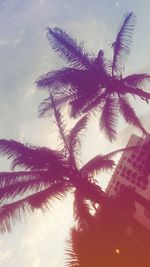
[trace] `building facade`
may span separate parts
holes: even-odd
[[[132,135],[128,142],[127,146],[136,146],[135,149],[123,152],[123,153],[119,161],[106,190],[109,196],[114,196],[126,186],[126,187],[130,188],[136,192],[146,200],[150,203],[150,137],[142,138],[135,135]],[[142,204],[135,200],[135,206],[136,210],[134,214],[134,218],[139,224],[145,228],[150,230],[150,208]]]

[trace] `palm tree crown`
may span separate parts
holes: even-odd
[[[49,208],[49,201],[55,199],[61,199],[66,196],[67,192],[71,190],[74,195],[74,214],[77,224],[80,229],[90,222],[91,218],[90,207],[87,203],[88,199],[91,204],[95,206],[95,203],[102,204],[107,198],[105,194],[97,182],[94,178],[96,173],[102,170],[112,169],[114,166],[113,156],[125,150],[130,150],[134,148],[131,147],[120,149],[103,156],[99,154],[90,160],[80,168],[78,166],[78,153],[80,149],[81,141],[80,143],[81,135],[85,128],[87,123],[87,115],[81,118],[68,133],[65,128],[61,113],[55,105],[55,101],[51,95],[51,101],[53,106],[55,119],[62,142],[62,148],[59,150],[53,150],[49,148],[28,145],[12,140],[0,139],[0,154],[11,160],[11,165],[12,171],[8,172],[0,172],[0,194],[1,198],[0,209],[0,231],[10,231],[12,228],[12,224],[17,219],[21,219],[24,214],[38,208],[44,210]],[[20,167],[18,171],[15,170],[16,167]]]
[[[98,155],[85,164],[82,168],[78,169],[78,150],[80,146],[80,135],[86,126],[87,120],[87,116],[85,116],[78,121],[68,134],[66,133],[60,112],[56,108],[53,99],[51,99],[54,106],[54,112],[57,125],[63,142],[63,146],[59,151],[44,147],[40,147],[28,145],[12,140],[0,139],[0,152],[2,156],[7,156],[8,159],[11,159],[12,165],[12,172],[0,172],[0,193],[1,197],[0,212],[0,231],[10,231],[12,228],[12,224],[17,219],[21,219],[24,214],[38,208],[44,210],[49,208],[49,201],[56,198],[61,199],[66,196],[66,195],[69,190],[73,190],[74,196],[74,206],[75,218],[81,228],[85,225],[84,221],[89,222],[90,214],[90,208],[86,202],[88,199],[92,203],[102,203],[105,198],[105,194],[97,183],[94,178],[94,173],[101,170],[113,169],[114,163],[111,157],[122,150],[115,151],[104,156]],[[16,167],[20,167],[18,171],[15,170]]]
[[[150,75],[146,73],[134,74],[124,77],[123,76],[124,66],[132,44],[132,36],[136,19],[135,15],[131,12],[126,15],[114,42],[112,43],[113,55],[112,60],[107,60],[104,55],[104,51],[100,50],[97,56],[92,56],[86,52],[83,46],[83,43],[79,44],[63,30],[59,28],[48,28],[47,35],[52,48],[66,61],[69,67],[49,72],[38,79],[37,82],[38,87],[43,88],[48,88],[55,96],[56,104],[59,105],[69,102],[71,109],[71,116],[74,117],[96,110],[100,115],[100,128],[104,130],[107,137],[111,140],[116,139],[116,121],[119,112],[123,116],[126,122],[135,126],[141,130],[145,135],[147,133],[140,120],[131,106],[127,97],[126,94],[137,96],[146,101],[147,103],[150,98],[150,93],[143,90],[144,84],[150,80]],[[51,98],[49,97],[40,104],[40,115],[46,114],[52,107]]]

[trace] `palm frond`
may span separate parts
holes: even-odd
[[[86,115],[82,117],[74,126],[71,130],[68,139],[69,137],[70,146],[72,146],[77,140],[78,136],[81,132],[81,131],[85,130],[86,126],[87,126],[88,116]]]
[[[56,200],[54,199],[62,200],[66,195],[70,188],[68,184],[67,185],[65,181],[62,181],[51,184],[48,188],[47,188],[44,190],[36,193],[32,195],[27,198],[29,204],[31,205],[32,209],[42,209],[43,211],[48,208],[48,205],[51,200]]]
[[[83,86],[83,82],[82,81],[84,77],[86,77],[86,73],[88,73],[88,72],[84,70],[80,70],[72,68],[62,68],[62,69],[54,71],[49,72],[46,74],[40,77],[36,82],[37,86],[40,88],[47,88],[52,91],[53,95],[56,94],[70,94],[73,89],[78,86],[82,82],[82,84]]]
[[[99,76],[96,70],[88,71],[90,70],[81,70],[70,68],[63,68],[63,69],[56,71],[51,72],[42,77],[37,81],[37,85],[40,87],[48,87],[54,98],[56,104],[60,105],[65,103],[69,101],[72,107],[72,109],[76,109],[76,105],[77,106],[77,110],[79,110],[79,105],[83,98],[83,101],[81,105],[81,108],[85,105],[87,101],[91,99],[97,95],[99,82]],[[40,107],[40,111],[41,115],[48,111],[48,110],[52,108],[51,98],[47,98],[41,103]]]
[[[68,135],[69,145],[71,160],[73,160],[75,163],[76,161],[76,157],[78,153],[79,148],[81,145],[80,139],[80,135],[83,130],[85,130],[87,124],[88,118],[88,116],[86,115],[80,119],[71,130],[69,136]]]
[[[25,145],[23,143],[12,140],[8,140],[2,139],[0,141],[0,152],[3,156],[7,156],[8,159],[12,159],[12,168],[14,168],[19,165],[21,167],[32,170],[48,169],[51,168],[51,171],[57,170],[57,168],[62,167],[62,163],[61,156],[59,152],[45,147],[40,147]]]
[[[33,171],[29,172],[31,171],[20,171],[16,172],[0,172],[0,187],[7,186],[12,184],[16,182],[23,181],[27,181],[33,178],[40,178],[41,176],[41,171],[40,174],[37,170],[37,172]]]
[[[83,178],[81,173],[80,172],[81,178],[80,180],[76,179],[73,183],[73,185],[76,189],[80,191],[84,198],[93,202],[94,203],[101,203],[104,199],[105,194],[102,190],[101,188],[95,181],[84,176]]]
[[[4,186],[0,187],[0,202],[10,199],[8,198],[13,199],[17,196],[18,197],[22,196],[25,194],[27,194],[32,191],[38,191],[50,185],[50,181],[47,179],[38,178],[36,179],[31,179],[27,181],[22,181],[16,182],[7,186]]]
[[[70,115],[71,113],[71,117],[76,118],[79,116],[82,116],[84,112],[85,107],[87,106],[88,100],[86,97],[78,96],[80,97],[76,97],[73,101],[70,102],[71,110]]]
[[[79,70],[71,68],[66,68],[56,71],[51,72],[46,75],[42,77],[36,82],[39,87],[48,87],[53,96],[56,102],[56,105],[63,104],[69,101],[71,106],[72,112],[72,116],[74,117],[77,115],[79,115],[89,102],[93,101],[97,95],[99,91],[99,86],[100,78],[98,70],[92,69],[94,70]],[[49,97],[41,103],[40,110],[41,115],[48,111],[48,110],[52,108],[52,104]]]
[[[116,122],[118,115],[116,99],[112,97],[108,97],[110,98],[107,98],[103,107],[102,110],[100,118],[100,130],[101,128],[104,132],[107,138],[111,141],[115,140],[116,138]]]
[[[130,94],[134,96],[136,96],[140,97],[140,98],[148,103],[148,101],[150,98],[150,93],[145,91],[141,89],[136,87],[137,88],[129,86],[128,86],[124,84],[121,82],[120,85],[121,89],[120,93],[125,94],[129,93]]]
[[[51,183],[62,180],[68,173],[67,169],[66,167],[66,171],[65,175],[63,171],[60,171],[59,175],[58,177],[58,173],[54,173],[50,168],[50,170],[26,171],[20,171],[14,172],[16,171],[10,172],[0,172],[0,187],[8,186],[19,182],[26,182],[31,180],[34,179],[38,181],[39,179],[43,179],[43,183],[44,181],[48,181]]]
[[[131,12],[126,15],[122,25],[121,24],[120,30],[119,30],[115,41],[112,45],[114,52],[114,54],[112,62],[112,71],[113,75],[116,74],[121,74],[122,71],[124,67],[124,64],[126,60],[126,58],[129,54],[132,42],[132,36],[135,24],[136,18],[133,12]]]
[[[88,91],[85,90],[85,93],[81,95],[80,94],[75,97],[70,103],[71,109],[71,117],[76,118],[90,111],[97,106],[100,102],[100,97],[97,97],[98,91],[92,90],[93,88],[92,86],[89,94]],[[87,91],[87,95],[86,93]]]
[[[78,234],[76,236],[77,231],[73,228],[72,230],[71,228],[70,234],[65,243],[65,254],[66,258],[65,256],[65,266],[68,267],[79,267],[80,265],[78,259],[78,253],[80,250],[78,246],[76,241],[76,237]]]
[[[110,169],[113,169],[115,165],[115,162],[112,160],[110,159],[120,153],[125,152],[129,152],[137,149],[139,146],[135,145],[137,146],[131,146],[119,149],[116,150],[108,153],[109,154],[101,155],[97,155],[85,164],[80,170],[81,174],[84,176],[88,176],[90,174],[98,172],[103,171]],[[141,148],[141,145],[140,146]]]
[[[51,199],[61,199],[66,195],[67,191],[69,188],[63,183],[58,183],[44,190],[34,194],[28,196],[18,201],[8,204],[6,204],[0,207],[0,231],[2,232],[11,231],[12,229],[12,225],[14,225],[17,221],[21,221],[23,216],[24,216],[28,213],[31,213],[33,210],[38,208],[44,211],[49,208],[48,204]]]
[[[146,84],[144,83],[150,82],[150,75],[146,73],[142,74],[133,74],[126,77],[121,80],[128,86],[136,87],[141,88]]]
[[[99,93],[94,97],[93,98],[93,99],[86,104],[85,107],[82,108],[82,112],[85,113],[96,110],[96,108],[101,107],[99,106],[103,106],[103,104],[107,98],[109,94],[106,89],[105,87],[105,89],[103,88],[104,89],[101,88]]]
[[[63,96],[70,96],[74,94],[74,92],[78,92],[78,95],[93,94],[98,88],[99,83],[100,79],[99,75],[99,71],[95,69],[89,70],[80,70],[73,68],[62,68],[62,69],[54,71],[49,72],[45,75],[41,76],[36,82],[38,87],[41,88],[48,88],[54,97],[54,99],[56,94],[56,99],[60,94],[63,98]],[[93,90],[90,89],[93,88]]]
[[[103,157],[107,159],[110,159],[118,154],[119,153],[126,152],[130,151],[129,152],[133,150],[135,150],[139,147],[141,147],[141,145],[137,145],[135,146],[128,146],[124,148],[118,149],[109,153],[104,155]]]
[[[13,203],[7,204],[0,207],[0,232],[11,232],[12,230],[12,225],[15,225],[16,221],[21,221],[23,216],[26,214],[29,214],[31,211],[31,209],[26,199],[27,198],[20,200]]]
[[[109,154],[107,157],[107,155],[101,156],[103,155],[98,155],[96,156],[87,162],[80,170],[80,171],[83,176],[87,176],[91,174],[96,174],[100,172],[101,171],[112,169],[113,169],[114,165],[114,161],[109,158]]]
[[[53,105],[51,101],[51,98],[49,97],[45,99],[40,103],[38,113],[39,113],[39,117],[44,117],[49,116],[53,114]],[[66,103],[72,99],[72,97],[70,96],[64,96],[64,97],[60,95],[58,96],[55,95],[55,103],[56,107],[60,108],[59,109],[63,107]]]
[[[79,44],[63,30],[59,28],[55,27],[56,28],[49,28],[47,29],[47,33],[48,39],[54,50],[59,53],[60,56],[67,61],[68,64],[74,67],[81,68],[91,68],[91,63],[89,58],[86,52],[84,51],[83,44]]]
[[[67,138],[67,135],[66,130],[67,132],[66,126],[66,122],[64,121],[60,111],[55,105],[55,101],[51,93],[51,99],[53,107],[55,120],[57,126],[59,131],[60,139],[61,140],[63,144],[63,148],[65,156],[67,156],[69,152],[69,146]]]
[[[20,171],[16,172],[0,172],[0,187],[7,186],[12,184],[16,182],[25,181],[30,181],[28,180],[35,178],[33,179],[38,179],[42,177],[49,177],[49,179],[52,179],[50,172],[46,171]]]
[[[96,58],[95,59],[93,63],[93,66],[97,69],[103,72],[104,70],[105,60],[104,56],[104,52],[102,49],[100,50],[99,51]]]
[[[143,133],[143,134],[147,134],[147,133],[142,124],[140,120],[137,116],[134,110],[130,105],[129,101],[124,97],[120,97],[119,100],[119,107],[120,111],[124,118],[126,122],[140,129]]]
[[[79,190],[76,190],[74,196],[74,205],[73,203],[74,211],[74,218],[77,223],[77,229],[80,231],[84,230],[88,228],[91,222],[92,216],[90,213],[88,204],[87,204],[85,199],[82,194],[81,194]]]
[[[104,52],[103,50],[99,50],[98,54],[97,55],[97,56],[93,62],[93,67],[98,70],[99,74],[99,75],[103,81],[103,78],[108,76],[110,72],[111,75],[111,71],[112,65],[111,61],[107,60],[104,56]]]
[[[99,95],[98,95],[90,101],[86,103],[87,104],[83,107],[82,108],[82,112],[83,114],[88,113],[90,114],[90,111],[92,114],[92,111],[97,110],[95,109],[99,106],[101,99]]]

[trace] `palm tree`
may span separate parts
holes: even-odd
[[[55,120],[60,134],[62,145],[61,150],[53,150],[49,148],[34,146],[12,140],[0,139],[0,154],[11,160],[11,172],[0,172],[0,194],[1,198],[0,207],[0,231],[10,231],[15,220],[21,220],[22,216],[28,212],[31,212],[35,209],[39,209],[44,210],[49,208],[49,201],[56,199],[61,199],[66,196],[67,192],[71,190],[74,195],[74,216],[78,226],[81,230],[85,225],[91,221],[91,216],[90,211],[91,207],[95,207],[95,203],[102,204],[107,198],[105,194],[95,179],[94,180],[95,174],[102,170],[112,169],[114,166],[114,162],[111,158],[115,155],[125,150],[130,150],[135,147],[131,147],[120,149],[103,156],[99,154],[90,160],[80,168],[78,166],[78,153],[80,149],[81,141],[81,134],[85,128],[87,123],[87,115],[81,118],[70,131],[71,132],[67,133],[60,111],[56,107],[52,95],[51,97],[51,101],[53,105]],[[87,203],[88,199],[90,202],[90,207]],[[19,166],[19,171],[14,170]]]
[[[95,202],[99,204],[104,202],[106,197],[104,193],[94,178],[94,173],[103,170],[112,169],[114,165],[114,161],[111,159],[115,154],[123,151],[124,149],[117,150],[104,156],[98,155],[92,159],[79,169],[78,164],[78,152],[80,148],[80,139],[82,131],[85,129],[87,121],[87,116],[85,116],[78,121],[68,134],[67,133],[60,112],[56,108],[54,100],[51,95],[51,100],[53,105],[56,122],[58,127],[62,142],[62,148],[59,150],[54,150],[44,147],[33,146],[12,140],[0,139],[0,151],[1,155],[6,157],[11,160],[11,166],[12,170],[9,172],[0,172],[0,194],[1,198],[0,209],[0,231],[10,231],[12,228],[12,224],[17,220],[21,220],[26,213],[31,212],[35,209],[39,209],[44,210],[49,208],[48,202],[56,198],[61,199],[66,196],[67,192],[71,190],[74,195],[74,209],[75,219],[78,223],[78,227],[84,228],[86,224],[90,222],[91,218],[89,205],[86,200],[90,201],[91,205],[95,206]],[[19,166],[19,171],[14,169]]]
[[[46,88],[55,95],[56,104],[60,106],[68,101],[71,108],[71,116],[76,117],[85,113],[93,112],[99,114],[100,124],[100,128],[104,130],[106,135],[111,141],[116,138],[116,132],[117,118],[119,113],[123,116],[126,122],[135,126],[141,130],[145,135],[147,133],[128,100],[127,95],[130,95],[138,97],[147,102],[150,98],[150,94],[142,89],[146,82],[150,81],[150,75],[146,73],[134,74],[124,77],[123,76],[124,65],[131,48],[132,40],[132,36],[136,19],[134,14],[131,12],[126,15],[114,42],[112,43],[113,55],[112,60],[107,60],[104,55],[104,50],[99,50],[97,57],[86,52],[83,46],[83,43],[77,44],[76,40],[71,37],[63,30],[59,28],[48,28],[48,39],[54,50],[68,63],[69,67],[49,72],[45,75],[41,76],[36,82],[39,88]],[[48,112],[52,107],[51,98],[49,97],[40,104],[40,115],[42,116]]]

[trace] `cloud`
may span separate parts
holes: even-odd
[[[1,253],[0,258],[0,266],[7,267],[16,266],[29,267],[27,266],[36,267],[49,266],[58,267],[58,263],[62,267],[65,265],[58,262],[64,262],[64,249],[65,245],[64,242],[68,234],[69,230],[73,223],[72,211],[72,197],[69,195],[65,201],[57,201],[53,203],[52,207],[49,212],[43,214],[39,211],[34,212],[31,217],[31,215],[26,216],[26,220],[16,224],[11,234],[3,234],[3,239],[0,243],[0,249]]]
[[[64,243],[65,237],[70,228],[72,224],[72,198],[69,197],[69,199],[67,199],[63,202],[57,201],[50,212],[43,214],[39,211],[35,212],[33,216],[29,218],[26,229],[24,230],[24,234],[22,239],[20,243],[20,254],[22,251],[26,251],[22,259],[23,265],[21,266],[25,267],[29,266],[36,267],[47,266],[47,262],[51,261],[51,266],[56,267],[61,257],[63,258],[63,253]],[[59,254],[59,260],[57,258]]]
[[[2,249],[0,255],[0,265],[3,266],[5,266],[3,265],[7,262],[5,261],[8,261],[12,262],[13,260],[11,258],[11,254],[12,250],[11,249],[7,249],[7,250]]]

